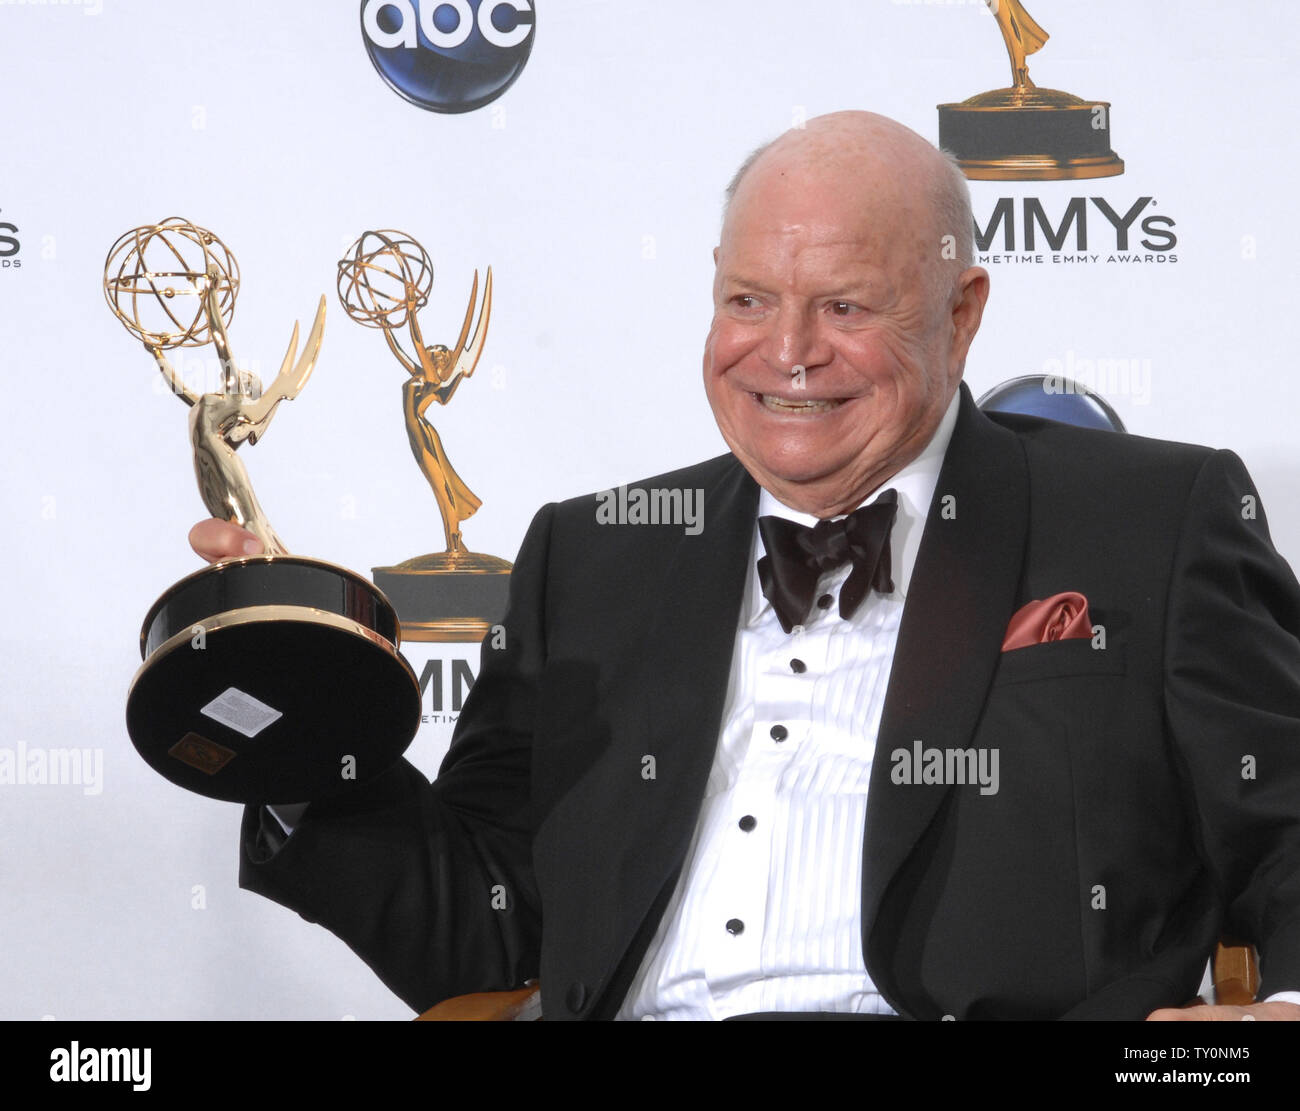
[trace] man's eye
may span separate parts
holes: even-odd
[[[831,302],[831,310],[835,315],[844,316],[850,315],[857,310],[857,306],[849,302],[843,301]]]
[[[750,295],[745,295],[737,295],[732,298],[732,303],[740,308],[745,309],[756,307],[758,303],[756,298]]]

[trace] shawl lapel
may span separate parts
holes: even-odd
[[[610,804],[621,820],[603,825],[602,859],[636,863],[610,879],[610,890],[621,890],[622,908],[608,952],[622,955],[610,997],[616,1006],[630,976],[637,970],[680,872],[696,826],[719,735],[737,627],[748,576],[759,489],[733,456],[720,459],[721,472],[705,483],[703,530],[699,536],[679,536],[667,564],[661,601],[649,628],[627,634],[642,638],[638,701],[624,723],[630,744],[619,742],[624,761],[654,755],[654,789],[638,784]]]
[[[875,750],[865,830],[862,885],[864,958],[876,985],[899,1012],[907,1012],[893,979],[890,958],[895,945],[886,908],[891,886],[951,791],[951,786],[922,788],[892,784],[890,753],[920,740],[926,747],[959,748],[970,745],[999,658],[1004,631],[1014,610],[1023,562],[1029,510],[1028,473],[1017,437],[982,416],[963,383],[960,413],[937,483],[906,602]]]

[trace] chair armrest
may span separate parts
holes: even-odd
[[[445,1000],[416,1017],[416,1021],[526,1021],[540,1018],[540,985],[530,984],[518,990],[467,994]]]

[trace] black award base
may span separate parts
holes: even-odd
[[[1109,103],[1089,102],[1062,91],[1030,87],[1023,89],[1010,88],[988,92],[956,104],[939,105],[939,146],[956,157],[967,178],[986,180],[1057,180],[1113,176],[1123,173],[1124,163],[1110,148]]]
[[[400,636],[396,614],[384,595],[361,575],[322,561],[286,555],[223,561],[183,579],[157,600],[145,619],[140,639],[144,662],[132,681],[127,702],[127,729],[138,751],[155,770],[178,785],[212,798],[252,804],[310,802],[339,795],[390,767],[406,749],[420,723],[420,691],[412,669],[398,651]]]
[[[400,617],[403,637],[410,641],[479,642],[505,614],[511,563],[498,557],[470,552],[442,552],[411,559],[395,566],[373,568],[375,582],[391,601]]]

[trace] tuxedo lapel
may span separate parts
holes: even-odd
[[[643,692],[647,703],[640,719],[646,729],[644,753],[658,753],[657,774],[668,783],[657,818],[662,833],[654,850],[662,854],[660,872],[666,877],[679,861],[693,832],[717,742],[741,606],[749,573],[759,488],[734,458],[729,457],[721,479],[706,489],[703,532],[697,536],[681,536],[670,564],[655,621],[645,633]]]
[[[923,787],[891,783],[892,753],[899,748],[911,752],[914,742],[940,749],[969,746],[1000,654],[1003,634],[1016,602],[1028,521],[1028,476],[1022,450],[1015,436],[982,416],[963,383],[959,415],[937,483],[908,592],[875,750],[865,832],[862,887],[864,956],[875,983],[901,1012],[890,959],[894,944],[886,905],[891,885],[951,791],[951,786]]]
[[[704,483],[703,532],[678,537],[668,563],[654,620],[642,631],[628,630],[643,641],[636,688],[640,700],[623,723],[627,737],[619,742],[620,760],[653,758],[653,789],[620,776],[630,791],[608,803],[620,820],[607,823],[602,836],[610,839],[601,855],[612,861],[636,860],[636,869],[624,869],[611,888],[624,888],[624,901],[610,953],[625,953],[607,998],[616,1006],[648,946],[690,845],[716,749],[740,611],[748,579],[759,489],[733,456],[705,465],[715,470]]]

